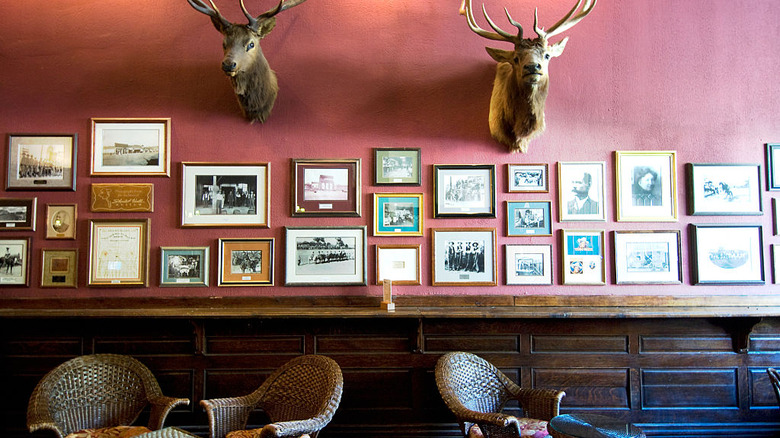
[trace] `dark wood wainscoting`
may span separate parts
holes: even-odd
[[[205,436],[207,421],[198,403],[201,399],[244,394],[257,387],[271,371],[296,355],[316,353],[333,357],[343,369],[345,381],[344,396],[337,415],[321,437],[439,437],[459,435],[454,420],[439,398],[433,375],[434,366],[441,353],[454,350],[472,351],[491,361],[524,386],[564,389],[563,412],[586,411],[617,417],[641,426],[651,436],[675,437],[776,436],[780,430],[780,411],[764,369],[780,365],[780,318],[756,318],[746,341],[740,341],[740,325],[730,318],[603,318],[564,319],[546,318],[329,317],[317,318],[275,318],[255,317],[221,318],[94,318],[1,318],[2,437],[28,437],[24,418],[29,395],[40,377],[58,364],[74,356],[92,353],[129,354],[141,360],[157,375],[165,394],[191,398],[192,406],[174,412],[167,422]]]

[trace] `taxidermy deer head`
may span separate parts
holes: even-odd
[[[507,18],[518,30],[517,35],[513,35],[499,28],[489,17],[483,4],[483,15],[495,33],[481,29],[476,23],[473,14],[470,0],[463,0],[460,10],[461,14],[466,16],[469,28],[478,35],[491,40],[510,42],[514,44],[514,50],[509,51],[486,47],[488,54],[498,62],[490,104],[489,119],[490,132],[497,141],[508,146],[511,152],[526,152],[530,141],[545,130],[544,108],[549,87],[548,66],[549,60],[562,54],[568,38],[554,44],[549,44],[547,40],[571,28],[590,13],[596,4],[596,0],[584,0],[584,5],[579,13],[575,14],[582,4],[583,0],[579,0],[571,11],[546,31],[538,26],[538,16],[536,11],[534,17],[534,28],[537,38],[523,38],[523,27],[513,19],[505,8]]]
[[[224,56],[221,69],[229,76],[245,118],[252,122],[258,121],[263,122],[267,119],[275,102],[278,91],[277,78],[264,56],[259,43],[275,26],[275,14],[303,3],[307,0],[280,0],[277,6],[256,17],[249,14],[242,0],[240,0],[241,8],[249,23],[245,25],[230,22],[223,17],[212,0],[208,0],[210,7],[202,0],[187,0],[194,9],[209,16],[216,29],[224,36],[223,43]]]

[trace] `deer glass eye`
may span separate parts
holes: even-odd
[[[549,60],[551,57],[549,53],[546,53],[544,56],[546,60]]]
[[[246,50],[247,51],[248,51],[254,48],[255,44],[254,42],[251,42],[247,45]]]

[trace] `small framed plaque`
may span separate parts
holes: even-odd
[[[95,212],[154,212],[154,188],[153,184],[141,183],[93,183],[91,186],[91,192],[90,211]]]
[[[54,288],[76,288],[78,275],[78,249],[42,249],[42,268],[41,287]]]

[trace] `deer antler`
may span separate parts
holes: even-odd
[[[266,20],[287,9],[289,9],[306,1],[307,0],[280,0],[276,6],[261,14],[254,18],[247,10],[243,0],[240,0],[240,5],[243,12],[249,22],[248,27],[254,30],[258,29],[261,21]]]
[[[513,35],[503,30],[496,25],[487,14],[484,3],[482,7],[483,14],[488,23],[496,33],[490,32],[480,28],[477,24],[472,11],[471,0],[463,0],[459,12],[462,15],[466,16],[469,28],[475,33],[485,38],[493,40],[511,42],[517,44],[523,40],[523,27],[511,17],[506,7],[505,12],[511,24],[518,28],[518,35]]]
[[[209,0],[210,6],[206,4],[201,0],[187,0],[192,7],[198,11],[211,17],[213,22],[218,23],[224,28],[228,27],[232,25],[227,19],[223,17],[216,6],[212,0]]]
[[[575,25],[589,14],[593,9],[596,4],[597,0],[585,0],[582,11],[572,18],[574,14],[580,7],[583,0],[578,0],[574,7],[560,20],[552,26],[548,31],[544,31],[542,28],[538,27],[538,19],[537,12],[535,9],[534,20],[534,29],[538,36],[544,39],[548,39],[569,29]]]

